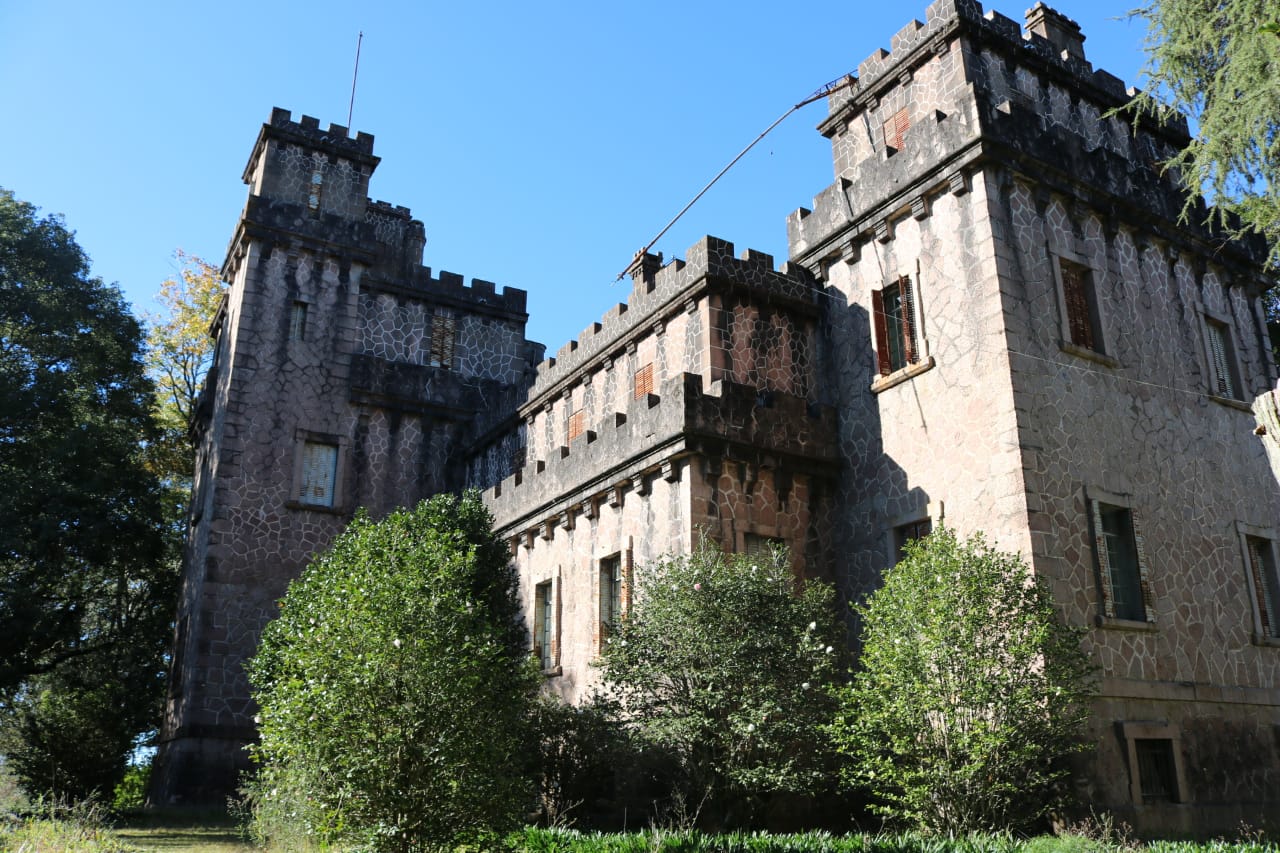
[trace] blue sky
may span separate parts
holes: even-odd
[[[101,278],[119,283],[135,310],[150,310],[161,281],[175,272],[178,247],[220,264],[247,192],[239,178],[261,123],[275,106],[346,124],[357,32],[365,32],[352,127],[374,134],[381,163],[371,184],[371,196],[411,208],[427,229],[426,265],[528,290],[531,335],[553,352],[629,293],[629,282],[612,283],[631,258],[731,158],[792,104],[851,70],[913,17],[923,18],[926,3],[809,2],[483,3],[397,2],[120,2],[0,0],[0,185],[47,212],[63,213]],[[707,233],[786,259],[785,217],[832,181],[829,145],[813,128],[826,114],[821,101],[792,116],[746,157],[654,248],[672,258]],[[1144,25],[1124,19],[1124,4],[1061,0],[1055,6],[1082,25],[1091,62],[1137,84]],[[984,4],[1020,21],[1031,0]]]

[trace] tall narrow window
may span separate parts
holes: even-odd
[[[904,148],[904,136],[910,125],[909,110],[905,107],[893,114],[889,119],[884,122],[883,129],[885,147],[894,151]]]
[[[576,438],[585,432],[586,414],[584,410],[580,409],[573,412],[570,416],[568,422],[568,434],[567,439],[570,443]]]
[[[1280,613],[1276,612],[1280,604],[1280,584],[1271,540],[1248,535],[1246,542],[1252,575],[1263,636],[1272,639],[1280,638]]]
[[[317,168],[313,172],[311,178],[308,200],[308,205],[311,211],[318,212],[321,202],[323,178],[321,170]]]
[[[318,506],[333,507],[335,500],[335,489],[338,455],[338,447],[332,444],[308,441],[303,444],[301,487],[298,499],[300,503]]]
[[[537,585],[535,589],[534,624],[534,653],[542,670],[551,670],[554,661],[552,644],[554,615],[553,608],[552,583],[548,581]]]
[[[872,310],[876,341],[878,369],[881,375],[887,375],[918,361],[915,301],[910,277],[902,276],[893,284],[872,293]]]
[[[610,636],[620,620],[622,612],[623,570],[621,555],[616,554],[601,561],[599,572],[599,596],[600,636],[602,641]]]
[[[1211,393],[1216,396],[1231,399],[1240,399],[1239,386],[1236,373],[1234,353],[1228,327],[1223,323],[1206,317],[1205,324],[1209,355]]]
[[[294,301],[291,308],[290,319],[289,339],[292,341],[300,341],[305,339],[306,333],[308,307],[307,303],[300,301]]]
[[[437,312],[432,319],[430,346],[430,366],[449,369],[453,367],[455,327],[455,318],[448,314]]]
[[[1103,352],[1092,274],[1089,268],[1062,258],[1058,258],[1063,300],[1066,316],[1066,323],[1070,344],[1097,352]]]
[[[634,377],[634,399],[642,399],[647,395],[653,393],[653,363],[648,363],[636,371]]]
[[[1112,618],[1136,621],[1150,621],[1144,594],[1142,558],[1134,512],[1129,508],[1094,501],[1093,506],[1097,554],[1103,582],[1102,596],[1105,615]]]

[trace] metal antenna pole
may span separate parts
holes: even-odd
[[[351,129],[351,125],[358,72],[358,70],[363,34],[361,30],[358,35],[357,50],[356,54],[349,108],[347,127]]]
[[[649,243],[634,256],[638,259],[650,250],[686,212],[726,173],[769,133],[793,113],[805,106],[839,89],[855,85],[857,81],[853,74],[849,74],[825,85],[789,109],[760,134],[736,156],[677,213]],[[630,263],[615,279],[615,282],[621,280],[631,267]]]

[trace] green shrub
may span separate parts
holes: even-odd
[[[529,661],[506,545],[492,536],[490,516],[474,492],[461,497],[441,496],[375,523],[362,514],[290,587],[278,619],[268,625],[249,672],[259,706],[261,742],[254,750],[262,771],[247,792],[258,834],[313,837],[320,841],[355,840],[379,850],[436,849],[477,842],[517,824],[533,800],[527,771],[532,744],[528,724],[537,677]]]
[[[886,574],[884,585],[858,611],[863,621],[861,667],[852,686],[844,691],[843,712],[833,730],[837,744],[852,761],[846,766],[846,778],[873,791],[879,812],[897,821],[953,836],[977,830],[1016,830],[1031,825],[1063,799],[1066,756],[1080,749],[1093,671],[1079,644],[1084,630],[1066,627],[1058,620],[1046,584],[1034,578],[1019,556],[992,550],[980,536],[961,543],[951,530],[941,529],[920,543],[909,545],[906,558]]]
[[[664,820],[678,827],[701,821],[713,825],[759,825],[765,817],[768,797],[782,793],[811,795],[827,790],[833,777],[833,756],[823,733],[836,708],[829,687],[844,667],[843,632],[836,620],[832,587],[819,581],[796,582],[784,552],[763,558],[732,555],[704,546],[691,555],[666,558],[638,573],[633,604],[605,645],[602,660],[604,680],[642,738],[672,756],[678,767],[673,811]]]

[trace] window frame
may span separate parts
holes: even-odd
[[[1122,721],[1117,724],[1128,764],[1131,802],[1138,807],[1157,807],[1190,803],[1192,799],[1186,776],[1182,753],[1180,731],[1166,721]],[[1149,801],[1143,791],[1142,764],[1140,760],[1138,742],[1162,741],[1167,742],[1172,762],[1172,777],[1169,781],[1173,782],[1175,788],[1169,801]]]
[[[1112,367],[1118,366],[1118,362],[1110,353],[1110,336],[1099,296],[1097,272],[1085,257],[1075,252],[1062,250],[1050,250],[1049,254],[1059,315],[1059,344],[1062,351]],[[1064,264],[1082,273],[1081,284],[1089,322],[1089,330],[1092,346],[1077,343],[1073,331],[1071,302],[1068,298]]]
[[[1251,640],[1256,645],[1280,647],[1280,556],[1278,552],[1277,533],[1275,529],[1250,524],[1238,521],[1236,526],[1241,548],[1242,560],[1250,602],[1252,627]],[[1254,546],[1263,547],[1264,561],[1269,559],[1271,565],[1259,567],[1254,558]]]
[[[346,511],[345,496],[345,486],[349,440],[343,436],[300,429],[296,429],[294,437],[294,455],[292,479],[286,506],[295,509],[342,514]],[[332,476],[332,501],[328,504],[306,500],[303,493],[306,477],[307,446],[328,446],[334,449],[334,470]]]
[[[1157,621],[1150,581],[1149,563],[1146,552],[1141,515],[1130,498],[1091,487],[1086,494],[1090,534],[1097,578],[1100,612],[1098,616],[1098,627],[1126,628],[1155,631]],[[1143,618],[1139,619],[1117,615],[1114,572],[1112,553],[1108,544],[1103,515],[1104,507],[1111,510],[1122,511],[1127,514],[1130,542],[1132,549],[1136,575],[1132,580],[1139,596]]]
[[[597,575],[597,615],[598,619],[597,648],[601,647],[612,635],[624,613],[625,591],[627,587],[625,568],[622,552],[616,552],[599,560]]]
[[[449,370],[454,369],[456,356],[457,319],[455,315],[441,309],[435,309],[431,316],[430,336],[428,343],[428,366]]]
[[[654,393],[654,365],[651,361],[635,369],[633,376],[633,399],[640,400]]]
[[[532,638],[531,649],[544,675],[559,675],[559,646],[558,637],[559,625],[557,601],[557,585],[553,579],[548,579],[534,585]]]
[[[303,300],[293,300],[290,307],[290,321],[288,335],[288,340],[292,342],[296,341],[300,342],[306,340],[309,309],[309,303]]]
[[[1205,374],[1208,385],[1208,395],[1213,399],[1230,403],[1242,403],[1244,399],[1244,385],[1230,317],[1202,308],[1203,327],[1202,339]],[[1222,360],[1215,357],[1214,336],[1215,331],[1219,336]],[[1228,394],[1221,393],[1224,378],[1228,387]]]

